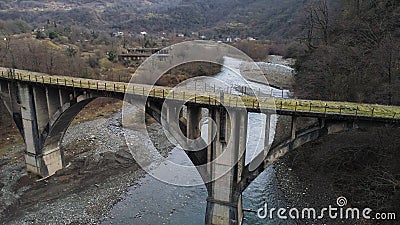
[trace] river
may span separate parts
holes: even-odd
[[[190,187],[184,187],[171,185],[158,180],[154,178],[150,175],[146,175],[138,181],[137,185],[130,187],[124,198],[113,207],[108,218],[101,223],[104,224],[175,224],[180,224],[203,225],[205,220],[207,191],[205,185],[201,185]],[[282,193],[278,188],[274,168],[272,166],[267,169],[255,180],[250,185],[243,193],[243,208],[247,209],[256,210],[261,207],[267,202],[275,207],[285,207],[285,198]],[[250,162],[253,155],[262,150],[264,141],[265,115],[250,113],[249,117],[247,146],[246,163]],[[247,85],[237,74],[241,61],[231,58],[225,58],[224,64],[232,69],[223,68],[220,73],[213,77],[222,81],[231,86],[251,85],[255,91],[256,89],[266,93],[271,93],[271,88],[266,85],[247,81]],[[188,157],[179,147],[175,147],[168,155],[168,160],[184,165],[193,165]],[[196,170],[187,170],[174,173],[174,177],[180,184],[187,180],[198,181],[202,180]],[[244,224],[250,225],[279,224],[279,221],[269,220],[260,220],[255,213],[245,211]],[[192,86],[204,87],[204,83],[210,85],[210,81],[207,77],[196,80],[196,85],[192,82],[186,84],[189,89],[197,88]],[[276,123],[276,117],[273,117],[271,121],[270,142],[272,142]],[[163,173],[165,169],[162,164],[155,169],[154,173]],[[282,92],[276,89],[272,89],[273,96],[282,97]],[[202,130],[206,130],[207,121],[204,120]],[[283,95],[288,98],[289,92],[284,90]],[[267,64],[270,66],[280,66],[273,64]],[[231,92],[238,92],[235,89]]]

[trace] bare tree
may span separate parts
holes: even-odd
[[[316,48],[321,40],[324,45],[328,45],[329,35],[330,22],[329,17],[329,12],[328,5],[326,0],[317,0],[319,1],[314,1],[306,6],[305,10],[306,16],[305,26],[306,30],[306,38],[305,38],[307,46],[311,49]]]

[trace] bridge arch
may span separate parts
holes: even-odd
[[[27,171],[45,177],[50,176],[65,166],[64,157],[64,153],[61,146],[63,138],[71,124],[78,114],[90,103],[99,98],[110,98],[122,101],[126,100],[123,93],[115,93],[104,91],[97,91],[74,88],[59,88],[51,86],[43,86],[35,84],[27,84],[21,83],[15,86],[7,86],[10,90],[2,89],[2,98],[7,105],[8,110],[12,113],[13,106],[19,106],[14,110],[17,117],[22,119],[14,121],[18,124],[21,124],[21,133],[25,140],[27,148],[25,158]],[[146,105],[145,113],[153,118],[160,123],[161,115],[160,105],[155,101]],[[201,154],[197,153],[188,155],[194,164],[199,163],[205,159],[200,158]],[[21,95],[13,97],[14,101],[8,101],[6,95],[12,92]],[[179,125],[185,134],[186,124],[182,119]],[[135,101],[143,101],[142,97],[132,99]]]
[[[220,103],[210,104],[210,97],[199,101],[195,94],[194,99],[183,104],[192,105],[187,115],[186,122],[179,120],[178,127],[186,131],[187,136],[196,138],[199,134],[198,120],[201,108],[209,108],[209,117],[217,122],[208,128],[217,131],[217,136],[211,145],[206,149],[192,153],[190,157],[195,164],[212,161],[222,152],[230,152],[232,157],[214,164],[199,173],[203,176],[219,172],[227,167],[232,168],[222,179],[212,180],[207,186],[209,196],[207,200],[207,224],[240,224],[243,218],[241,203],[241,193],[254,178],[273,162],[286,153],[308,142],[329,134],[353,129],[364,126],[398,125],[400,121],[398,107],[348,103],[342,103],[336,108],[328,108],[327,102],[321,107],[322,101],[306,101],[310,105],[298,104],[297,99],[294,105],[285,105],[280,99],[280,108],[273,112],[267,110],[272,108],[246,95],[249,101],[241,107],[230,106],[235,112],[232,117],[228,116]],[[163,92],[169,92],[168,88],[158,87],[150,90],[154,91],[152,96],[145,95],[145,87],[149,92],[149,86],[136,84],[140,92],[130,89],[129,84],[124,83],[100,81],[78,78],[74,78],[43,75],[40,83],[37,76],[25,75],[20,74],[17,79],[9,76],[0,77],[0,89],[1,95],[9,104],[9,109],[13,114],[17,124],[21,124],[27,148],[26,157],[27,170],[43,176],[48,175],[62,168],[62,152],[59,147],[63,135],[75,116],[86,105],[94,99],[100,97],[107,97],[123,99],[126,92],[134,95],[136,100],[149,100],[145,110],[157,120],[163,118],[161,107],[166,98]],[[244,158],[239,158],[246,150],[246,140],[248,112],[262,113],[261,108],[269,113],[292,117],[291,138],[274,144],[269,152],[264,151],[258,158],[257,162],[262,162],[261,166],[244,166]],[[318,118],[320,122],[315,126],[302,130],[297,129],[297,120],[301,117]],[[235,141],[230,146],[226,142],[227,136],[232,136]],[[181,103],[186,99],[171,98]],[[229,124],[235,129],[228,129]],[[217,172],[216,167],[222,168]]]
[[[274,142],[266,155],[262,152],[258,155],[257,155],[253,161],[258,162],[262,161],[262,163],[257,164],[258,166],[252,169],[251,163],[244,168],[244,179],[241,180],[239,186],[240,191],[244,191],[264,170],[289,152],[294,151],[306,144],[312,142],[329,135],[361,129],[373,126],[374,127],[387,127],[392,125],[399,126],[395,123],[389,124],[382,122],[352,120],[336,120],[320,118],[318,122],[306,127],[300,129],[296,129],[297,124],[300,118],[293,116],[291,123],[291,136],[278,142]]]
[[[36,125],[38,132],[36,135],[38,137],[37,142],[30,146],[26,140],[27,147],[26,162],[28,172],[32,172],[43,177],[50,176],[65,166],[64,157],[64,153],[61,145],[64,136],[73,121],[80,112],[90,103],[96,99],[102,97],[115,98],[121,100],[118,96],[112,95],[108,95],[104,93],[93,93],[81,90],[76,90],[62,89],[56,90],[49,86],[44,88],[33,85],[27,88],[33,90],[33,104],[30,108],[32,113],[36,114],[37,121],[33,121],[32,125],[34,131]],[[24,133],[25,139],[28,139],[27,134],[32,133],[25,128],[30,126],[24,123]],[[36,98],[45,96],[45,101],[38,101]],[[22,111],[27,102],[21,101]],[[20,86],[19,90],[24,90]],[[23,121],[26,120],[22,115]]]

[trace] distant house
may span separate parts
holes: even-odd
[[[144,31],[140,32],[141,35],[146,36],[148,33]]]
[[[115,32],[114,31],[113,36],[117,37],[121,37],[124,36],[124,32]]]
[[[232,38],[231,37],[227,37],[229,38],[226,38],[226,42],[231,43],[232,42]]]
[[[241,40],[242,39],[237,37],[235,38],[234,39],[235,42],[240,42]]]
[[[44,32],[45,30],[44,26],[43,28],[36,28],[32,31],[35,32]]]
[[[177,34],[177,38],[178,37],[182,38],[186,36],[182,33],[178,33],[180,34]]]
[[[201,38],[199,39],[205,40],[206,38],[207,37],[203,35],[199,37]]]
[[[256,39],[252,37],[248,37],[247,40],[250,41],[255,41]]]

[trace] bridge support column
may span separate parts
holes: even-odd
[[[207,202],[206,224],[231,225],[242,224],[243,219],[242,202],[242,194],[239,189],[238,185],[241,180],[245,164],[244,158],[245,154],[247,130],[247,112],[237,111],[231,112],[228,117],[224,109],[216,110],[212,109],[209,116],[215,121],[215,125],[209,124],[213,127],[209,127],[209,137],[212,141],[208,148],[208,158],[211,162],[210,171],[213,181],[208,184],[208,190],[209,194]],[[225,133],[226,137],[220,135]],[[224,132],[220,129],[226,129]],[[212,134],[216,134],[214,138]]]
[[[12,100],[11,97],[9,89],[9,85],[8,82],[4,81],[0,81],[0,95],[1,99],[3,102],[5,107],[7,108],[8,112],[12,113],[11,100]]]
[[[64,111],[70,107],[70,103],[69,105],[70,99],[70,94],[68,92],[61,89],[59,89],[59,92],[60,104],[62,108],[61,111]]]
[[[201,129],[200,124],[202,117],[202,108],[200,107],[193,106],[189,105],[187,108],[187,138],[192,140],[196,139],[201,136]]]
[[[179,120],[176,110],[177,110],[177,106],[176,108],[173,104],[171,104],[167,106],[165,110],[166,110],[166,121],[168,125],[169,123],[169,125],[173,123],[177,124],[176,120],[177,121]]]
[[[161,119],[162,119],[161,123],[166,130],[173,136],[180,145],[185,147],[187,143],[186,137],[187,135],[187,131],[180,127],[180,115],[181,117],[180,105],[173,102],[167,102],[169,103],[164,103],[161,110]]]
[[[265,129],[264,128],[265,132],[264,149],[268,149],[270,145],[270,135],[271,125],[270,127],[271,121],[271,116],[273,115],[269,114],[266,114]],[[266,155],[268,152],[265,153],[265,154]]]
[[[18,104],[20,100],[18,98],[18,92],[19,90],[18,85],[17,85],[14,83],[8,83],[8,90],[10,105],[10,111],[14,114],[20,111],[20,107]],[[14,115],[13,116],[14,118]]]
[[[294,140],[296,139],[296,135],[297,123],[297,117],[293,116],[292,115],[291,130],[291,139]]]
[[[19,98],[21,106],[21,111],[23,130],[24,138],[26,146],[26,153],[25,158],[27,171],[44,177],[54,174],[58,170],[63,168],[63,158],[59,148],[44,152],[44,139],[47,136],[46,127],[49,121],[48,105],[46,97],[45,89],[31,86],[22,83],[18,84],[19,94]]]
[[[36,87],[33,87],[34,100],[36,115],[37,122],[38,126],[39,136],[45,131],[49,121],[49,114],[47,101],[46,94],[46,89],[42,87],[38,86],[34,86]],[[48,131],[48,126],[47,129]]]
[[[41,161],[39,155],[41,155],[41,150],[39,142],[38,126],[36,116],[36,111],[34,103],[33,91],[32,87],[25,84],[18,84],[19,92],[19,96],[21,107],[21,112],[23,127],[24,138],[26,146],[26,154],[25,156],[27,171],[37,174],[41,174]]]
[[[49,87],[47,87],[46,90],[46,94],[47,104],[50,121],[50,125],[53,124],[56,119],[60,115],[61,111],[60,95],[59,90]]]
[[[0,92],[3,93],[8,93],[8,83],[4,81],[3,81],[1,82],[0,83]]]
[[[13,82],[8,82],[3,80],[1,81],[0,82],[0,97],[3,102],[5,107],[12,117],[17,127],[22,135],[23,135],[22,124],[20,101],[17,95],[18,95],[18,86],[17,84]]]

